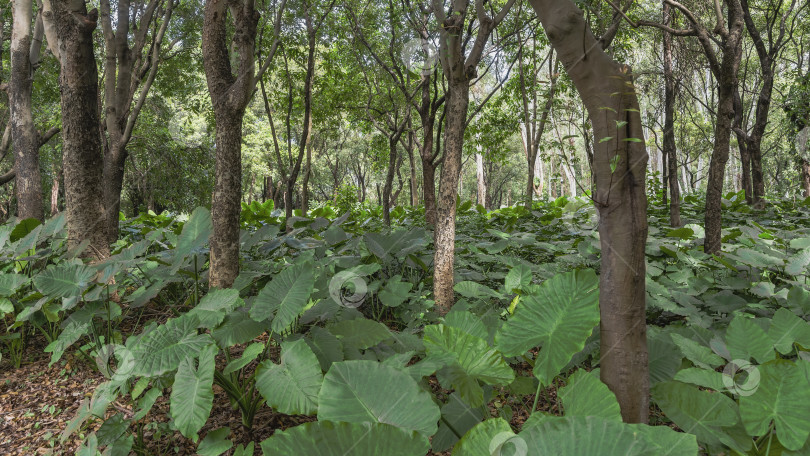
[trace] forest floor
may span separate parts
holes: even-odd
[[[43,352],[45,342],[35,340],[25,349],[23,366],[16,370],[6,357],[0,361],[0,456],[57,455],[75,455],[85,437],[102,425],[101,419],[89,420],[83,427],[81,432],[71,433],[62,443],[61,435],[78,411],[83,401],[90,399],[95,388],[106,380],[93,365],[75,354],[68,353],[54,365],[49,366],[50,355]],[[237,443],[255,442],[255,455],[261,455],[260,442],[272,435],[275,430],[282,430],[310,421],[315,421],[315,417],[286,415],[273,412],[269,407],[260,408],[256,415],[252,433],[242,425],[239,411],[232,409],[225,391],[214,385],[214,407],[206,425],[199,433],[202,438],[207,432],[224,427],[231,428],[230,440]],[[194,455],[197,445],[177,432],[167,435],[155,435],[154,431],[145,430],[143,437],[149,444],[152,454]],[[166,422],[169,418],[168,392],[157,400],[155,406],[142,422]],[[107,413],[107,418],[119,412],[130,418],[136,406],[128,395],[125,400],[113,402]],[[527,417],[516,412],[514,419],[517,423],[524,421]],[[427,456],[450,456],[450,451],[441,453],[430,452]],[[239,356],[238,350],[245,348],[236,345],[234,355]],[[433,388],[439,388],[434,379]]]
[[[90,363],[76,353],[69,353],[53,365],[49,367],[50,355],[43,352],[45,341],[31,340],[24,354],[24,364],[16,370],[7,358],[0,360],[0,455],[72,455],[76,453],[85,437],[90,433],[99,429],[103,421],[97,419],[88,421],[79,432],[70,433],[62,443],[61,435],[77,413],[83,401],[90,399],[95,388],[106,380]],[[231,429],[230,439],[235,443],[255,442],[255,455],[261,455],[259,444],[276,430],[283,430],[316,419],[308,416],[293,416],[276,413],[268,407],[260,408],[256,415],[252,433],[242,425],[239,412],[233,409],[225,392],[215,385],[214,407],[206,426],[199,432],[202,438],[210,431],[224,427]],[[155,454],[195,455],[196,444],[178,433],[157,434],[152,430],[145,430],[143,436]],[[156,405],[142,422],[166,422],[169,418],[169,391],[156,401]],[[538,402],[538,410],[560,415],[556,397],[556,388],[552,387],[543,394]],[[128,418],[134,413],[135,403],[128,396],[110,405],[107,418],[119,412]],[[528,409],[535,397],[531,395],[523,397],[524,407],[517,407],[510,421],[518,429],[528,417]],[[431,378],[431,388],[448,395],[451,391],[441,391],[437,381]],[[449,451],[439,453],[431,452],[426,456],[450,456]],[[244,346],[234,346],[232,355],[237,356]]]

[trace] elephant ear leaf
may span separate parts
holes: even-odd
[[[749,434],[757,436],[765,434],[773,421],[779,442],[787,449],[795,451],[801,449],[810,436],[810,381],[802,368],[790,361],[778,360],[759,366],[760,382],[753,395],[740,397],[740,414],[746,430]]]
[[[535,362],[534,374],[542,384],[547,385],[569,361],[573,355],[582,350],[593,329],[599,321],[597,277],[593,270],[578,270],[556,276],[536,288],[533,293],[526,296],[516,308],[514,313],[501,328],[495,336],[496,346],[505,356],[518,356],[537,346],[541,347]]]
[[[428,453],[429,445],[427,438],[414,431],[407,431],[392,425],[380,423],[370,423],[317,421],[308,423],[282,431],[276,431],[272,436],[261,443],[263,455],[297,455],[320,456],[420,456]]]
[[[281,343],[281,361],[278,365],[269,360],[262,362],[257,371],[256,384],[259,391],[266,400],[268,404],[280,412],[287,414],[311,414],[317,411],[318,397],[323,378],[319,363],[317,358],[304,339],[293,341]]]
[[[440,417],[440,409],[433,401],[429,393],[421,389],[418,383],[404,370],[367,360],[334,362],[325,376],[318,399],[318,420],[338,421],[356,423],[386,423],[408,431],[416,431],[426,436],[435,435]]]
[[[214,378],[215,358],[217,347],[212,344],[207,346],[201,351],[198,365],[195,369],[193,358],[189,357],[182,360],[175,376],[175,380],[172,390],[170,405],[170,412],[175,424],[183,436],[196,440],[198,431],[204,426],[211,412],[214,396],[212,388]]]

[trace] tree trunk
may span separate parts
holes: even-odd
[[[665,113],[663,137],[663,154],[667,167],[666,174],[668,181],[670,200],[669,210],[670,214],[670,226],[677,227],[682,225],[680,214],[680,191],[678,181],[677,156],[674,126],[675,122],[675,115],[674,106],[676,99],[676,86],[672,68],[672,35],[664,30],[663,35],[663,50],[665,85]],[[670,5],[663,1],[663,23],[668,26],[671,22]],[[666,189],[664,193],[666,199]]]
[[[804,197],[806,198],[810,197],[810,162],[806,159],[801,159],[801,173],[804,192]]]
[[[623,141],[629,138],[644,140],[638,103],[633,84],[630,69],[615,62],[603,51],[587,26],[581,11],[570,0],[530,0],[532,5],[561,61],[568,72],[592,119],[595,137],[602,138],[610,136],[615,139],[595,144],[593,171],[596,175],[595,203],[600,214],[601,272],[600,276],[601,348],[601,378],[617,397],[624,421],[647,423],[649,411],[649,384],[645,302],[645,246],[647,234],[647,201],[645,192],[647,153],[643,142]],[[623,93],[619,98],[610,94]]]
[[[308,141],[306,155],[306,169],[303,177],[302,184],[302,211],[305,217],[309,210],[309,183],[311,176],[312,146],[311,141]]]
[[[387,226],[390,226],[391,222],[390,218],[391,202],[391,198],[393,187],[393,180],[397,170],[398,158],[398,152],[397,145],[400,135],[396,133],[394,137],[389,137],[389,161],[387,169],[386,179],[384,185],[382,195],[382,202],[384,221]]]
[[[52,217],[56,215],[59,211],[59,205],[60,181],[62,178],[62,168],[55,163],[53,165],[53,178],[51,190],[51,195],[50,216]]]
[[[442,315],[448,313],[454,302],[454,266],[456,201],[461,165],[461,160],[467,111],[469,100],[469,88],[468,81],[459,82],[450,80],[448,86],[446,104],[447,114],[445,132],[445,148],[441,172],[436,224],[434,233],[435,243],[434,268],[434,292],[437,310]]]
[[[752,205],[754,201],[751,170],[751,158],[748,146],[748,138],[744,132],[743,117],[743,105],[738,88],[734,96],[734,109],[735,111],[733,128],[737,137],[738,147],[740,154],[740,159],[742,167],[742,187],[745,193],[745,197],[747,204]]]
[[[41,17],[37,18],[37,31],[38,35],[32,45],[31,23],[32,19],[32,0],[13,0],[13,23],[10,52],[11,72],[9,83],[9,95],[11,134],[15,159],[17,210],[18,217],[22,219],[32,218],[44,220],[44,210],[41,177],[38,154],[39,144],[33,118],[32,106],[33,74],[30,55],[38,55],[43,33]]]
[[[475,154],[476,164],[477,192],[477,203],[487,208],[486,196],[487,194],[487,188],[485,179],[484,174],[483,157],[480,152],[481,148],[479,144],[479,152]]]
[[[67,206],[68,244],[71,249],[86,240],[90,243],[85,255],[98,260],[105,258],[110,254],[104,225],[105,215],[102,198],[102,153],[99,133],[98,92],[98,77],[93,45],[93,33],[97,25],[98,12],[94,9],[88,13],[83,2],[72,2],[64,0],[51,0],[53,20],[58,38],[61,67],[60,78],[61,103],[63,130],[63,160]]]
[[[120,202],[126,163],[129,153],[127,148],[136,122],[156,76],[161,59],[162,43],[175,3],[171,1],[166,2],[161,23],[156,27],[158,6],[164,2],[160,0],[151,0],[146,4],[141,4],[142,10],[137,24],[130,25],[130,0],[117,0],[117,18],[113,29],[112,13],[109,0],[100,0],[101,22],[105,44],[104,101],[105,152],[103,170],[104,202],[106,210],[106,228],[109,242],[115,242],[118,237]],[[147,38],[152,30],[151,44]],[[130,46],[130,35],[133,39],[133,46]]]
[[[259,15],[253,8],[252,2],[231,6],[236,31],[233,40],[239,56],[239,68],[238,77],[233,77],[226,35],[227,26],[228,4],[222,0],[207,0],[205,6],[202,39],[203,61],[209,93],[211,97],[216,127],[215,185],[212,200],[212,211],[213,233],[210,240],[211,251],[210,258],[209,283],[210,287],[228,288],[232,285],[239,272],[239,219],[241,207],[241,136],[243,116],[255,85],[254,76],[254,48],[256,31]]]
[[[738,82],[737,72],[740,64],[742,49],[742,39],[743,17],[739,0],[727,0],[729,29],[728,35],[724,41],[722,60],[717,67],[718,100],[717,111],[717,118],[714,135],[715,139],[709,170],[705,211],[705,234],[704,252],[713,254],[720,252],[722,244],[721,232],[722,228],[721,205],[725,168],[728,160],[730,147],[730,137],[734,114],[734,96],[737,90]]]

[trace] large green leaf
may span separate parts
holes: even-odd
[[[776,435],[783,446],[790,450],[799,450],[810,436],[810,382],[801,368],[792,362],[784,360],[777,360],[759,366],[760,382],[753,395],[740,397],[740,414],[746,430],[753,436],[759,436],[766,433],[771,422],[775,423]]]
[[[318,399],[319,407],[318,415],[321,420],[342,421],[356,423],[372,422],[387,423],[409,431],[415,430],[427,436],[435,434],[440,416],[440,409],[433,401],[429,393],[423,390],[409,374],[401,370],[372,361],[357,360],[334,363],[324,378]]]
[[[48,296],[54,298],[68,298],[80,296],[83,291],[88,287],[96,273],[94,269],[81,264],[62,263],[56,266],[47,268],[38,275],[34,277],[34,283],[39,291]]]
[[[483,392],[477,382],[479,380],[492,385],[506,385],[514,381],[514,372],[498,351],[490,347],[485,340],[467,333],[457,328],[447,326],[443,325],[431,325],[426,327],[423,339],[428,356],[444,360],[452,360],[451,368],[456,367],[451,376],[452,387],[459,392],[464,400],[474,406],[483,405]]]
[[[389,307],[397,307],[403,303],[407,298],[413,284],[409,282],[403,282],[401,276],[395,276],[388,281],[378,294],[380,301],[385,305]]]
[[[317,421],[290,428],[284,431],[277,431],[269,438],[261,442],[263,454],[269,456],[421,456],[426,454],[429,448],[427,438],[416,432],[404,430],[391,425],[376,423],[360,423]]]
[[[558,395],[562,402],[564,408],[565,416],[598,416],[609,420],[618,421],[622,420],[619,404],[615,396],[604,383],[600,382],[598,371],[590,372],[580,369],[568,378],[566,386],[558,390]]]
[[[670,334],[672,340],[680,349],[683,355],[697,366],[709,369],[715,368],[723,364],[724,360],[713,352],[710,348],[700,344],[693,340],[676,333]]]
[[[11,230],[9,241],[13,243],[23,238],[32,232],[41,225],[41,221],[35,218],[30,218],[19,221],[12,231]]]
[[[255,299],[249,315],[256,320],[261,321],[275,315],[270,328],[275,332],[279,333],[287,329],[290,325],[303,311],[307,304],[315,283],[312,264],[304,263],[286,268],[273,278],[261,291]]]
[[[660,449],[653,440],[657,431],[650,431],[651,427],[634,427],[623,423],[594,416],[588,417],[550,417],[522,432],[517,436],[525,443],[528,455],[603,456],[658,456],[662,454]],[[666,453],[679,456],[697,456],[697,445],[693,445],[693,452]],[[683,436],[684,440],[689,440],[690,436]]]
[[[797,342],[805,347],[810,347],[810,323],[800,318],[788,309],[783,308],[779,308],[774,314],[769,328],[768,335],[775,348],[781,353],[786,355],[792,352],[793,344]]]
[[[478,424],[465,434],[463,436],[454,447],[453,456],[475,456],[495,454],[500,454],[491,450],[497,448],[497,444],[501,444],[517,436],[513,433],[509,424],[503,418],[492,418]],[[500,441],[493,445],[494,440],[500,436]],[[491,445],[495,447],[491,449]]]
[[[308,415],[316,412],[318,405],[318,395],[323,381],[323,377],[318,360],[304,339],[293,341],[282,342],[280,364],[276,364],[269,360],[263,361],[257,370],[256,379],[256,386],[269,405],[278,411],[285,414],[303,414]]]
[[[383,324],[375,321],[363,318],[359,318],[352,320],[343,320],[329,327],[329,331],[338,338],[342,342],[344,346],[359,349],[366,349],[374,346],[391,337],[391,333],[387,327]]]
[[[450,395],[446,404],[441,407],[442,418],[437,432],[431,439],[431,448],[436,452],[440,452],[445,451],[453,446],[459,439],[456,434],[464,435],[469,430],[482,421],[483,415],[481,407],[473,407],[461,399],[457,391]]]
[[[758,363],[764,363],[775,358],[774,348],[772,342],[764,330],[751,319],[738,314],[730,323],[727,329],[725,337],[726,345],[732,359],[739,359],[748,361],[753,357]]]
[[[574,354],[582,350],[586,340],[599,320],[597,277],[593,270],[578,270],[556,276],[542,284],[536,292],[525,297],[496,335],[496,347],[507,356],[521,355],[535,346],[542,346],[535,362],[534,373],[543,385],[548,385],[551,381],[568,362]]]
[[[170,412],[176,426],[185,437],[196,440],[198,432],[206,422],[211,412],[214,396],[212,388],[214,376],[215,358],[218,348],[212,344],[207,346],[199,354],[199,366],[195,369],[193,357],[186,357],[180,361],[172,389],[170,404]]]
[[[223,348],[238,344],[245,343],[257,337],[263,333],[269,325],[267,322],[258,322],[254,320],[249,316],[248,312],[241,309],[238,309],[229,313],[222,324],[216,329],[211,332],[211,336],[215,339],[220,347]]]
[[[676,381],[669,381],[656,384],[652,389],[652,396],[654,401],[669,418],[685,432],[696,435],[701,442],[712,444],[729,444],[730,439],[721,428],[734,426],[739,420],[738,408],[736,403],[723,393],[703,391],[693,386]]]
[[[0,297],[9,297],[15,293],[24,285],[29,281],[29,277],[20,274],[10,273],[5,274],[0,274]]]
[[[215,289],[206,294],[195,308],[188,312],[189,315],[194,315],[199,318],[201,327],[210,329],[214,328],[222,322],[226,316],[236,308],[244,304],[242,300],[239,296],[238,290],[232,289]]]
[[[200,248],[207,242],[211,234],[213,227],[210,213],[205,207],[197,207],[192,213],[189,219],[184,223],[182,231],[177,241],[172,262],[171,270],[174,274],[184,263],[187,255]]]
[[[210,335],[197,333],[198,321],[196,317],[185,316],[180,318],[171,319],[150,332],[144,335],[132,349],[134,360],[132,374],[142,376],[158,376],[177,368],[183,360],[196,358],[202,348],[208,345],[212,342]]]

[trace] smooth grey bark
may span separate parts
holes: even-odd
[[[110,0],[101,0],[100,4],[102,29],[105,45],[104,97],[104,129],[105,133],[103,174],[105,207],[107,211],[106,228],[110,242],[114,242],[118,236],[120,203],[126,160],[129,154],[127,147],[137,120],[156,76],[162,57],[164,37],[173,12],[175,1],[151,0],[146,4],[140,3],[141,10],[138,23],[130,27],[131,0],[118,0],[116,22],[113,28]],[[133,40],[130,46],[130,34]]]
[[[41,177],[39,166],[39,145],[33,118],[32,96],[33,88],[33,71],[32,58],[37,59],[44,31],[41,17],[37,17],[34,36],[31,31],[33,5],[31,0],[13,0],[13,22],[10,51],[11,69],[9,84],[9,97],[11,132],[15,160],[14,169],[16,176],[17,215],[22,219],[32,218],[44,220],[44,210]]]
[[[649,411],[649,385],[645,301],[645,247],[648,228],[647,221],[646,176],[647,152],[643,142],[643,130],[630,68],[614,61],[603,50],[587,26],[581,10],[570,0],[530,0],[560,60],[571,78],[591,117],[595,138],[613,137],[610,141],[594,143],[593,172],[596,177],[595,204],[600,215],[599,231],[601,247],[600,304],[601,378],[617,397],[624,422],[647,422]]]

